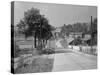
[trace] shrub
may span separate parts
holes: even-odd
[[[55,53],[54,49],[52,48],[45,48],[42,52],[42,54],[51,54]]]

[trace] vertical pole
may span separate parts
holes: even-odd
[[[92,31],[93,33],[93,28],[92,24],[93,26],[92,21],[92,15],[91,17],[91,43],[90,41],[91,45],[91,53],[93,53],[93,47],[92,49],[93,42]]]
[[[92,36],[92,15],[91,17],[91,36]],[[92,38],[92,37],[91,37],[91,38]]]
[[[36,47],[36,33],[35,31],[35,35],[34,44],[35,49]]]

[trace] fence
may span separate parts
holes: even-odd
[[[80,51],[85,53],[97,55],[97,46],[75,46],[69,45],[68,47],[76,51]]]

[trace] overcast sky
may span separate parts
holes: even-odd
[[[44,15],[45,15],[45,16],[49,21],[50,24],[56,27],[62,26],[64,24],[72,24],[78,22],[90,22],[90,16],[93,16],[93,18],[97,17],[97,7],[93,6],[81,6],[77,5],[77,6],[75,5],[55,4],[37,3],[29,2],[15,2],[15,6],[14,9],[15,7],[14,14],[14,25],[16,25],[20,20],[21,19],[24,17],[24,12],[33,7],[39,9],[41,14]]]

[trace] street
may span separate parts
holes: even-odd
[[[60,51],[67,51],[63,53],[56,53],[54,56],[54,61],[53,70],[51,71],[64,71],[79,70],[83,70],[92,69],[96,69],[97,67],[97,56],[85,54],[84,53],[76,52],[70,50],[64,49],[60,50],[62,49],[58,50],[57,48],[56,52],[57,50]]]

